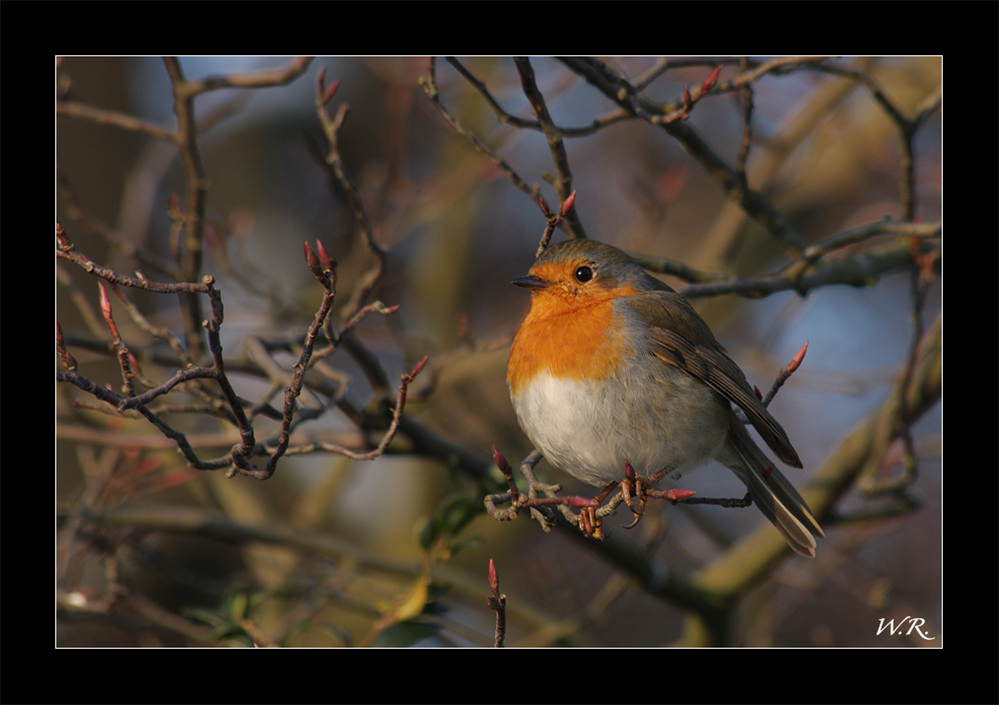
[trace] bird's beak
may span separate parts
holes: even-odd
[[[546,281],[535,275],[528,275],[514,279],[511,283],[517,286],[529,289],[544,289],[550,286],[551,282]]]

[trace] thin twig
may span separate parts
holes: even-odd
[[[265,471],[268,476],[272,475],[280,458],[286,451],[289,443],[295,411],[295,400],[300,395],[317,336],[332,308],[336,294],[336,263],[328,261],[324,264],[306,242],[304,248],[309,266],[316,278],[324,288],[323,299],[306,334],[302,352],[298,360],[293,366],[294,371],[291,385],[286,389],[282,423],[278,443],[267,464]]]
[[[506,615],[505,611],[506,599],[506,595],[501,593],[499,589],[499,581],[498,574],[493,559],[490,559],[489,563],[488,578],[488,583],[492,594],[487,598],[487,605],[496,612],[496,617],[494,637],[494,645],[497,649],[503,647],[504,643],[506,628]]]
[[[634,87],[602,61],[583,57],[560,57],[560,61],[624,109],[651,123],[660,125],[683,146],[722,187],[728,198],[738,203],[751,217],[762,225],[793,254],[804,250],[804,242],[787,220],[764,196],[746,187],[739,179],[735,169],[727,164],[697,133],[684,119],[674,119],[678,115],[682,116],[684,99],[679,107],[666,114],[649,112],[660,109],[642,101]],[[703,92],[691,94],[690,99],[696,101],[703,95]]]
[[[349,300],[342,313],[345,318],[352,318],[362,307],[384,273],[386,254],[384,250],[377,242],[359,190],[354,180],[345,169],[339,147],[339,135],[350,109],[348,104],[342,103],[338,109],[335,116],[331,118],[326,107],[336,93],[338,82],[331,83],[328,88],[324,85],[325,69],[321,69],[317,78],[317,92],[316,107],[329,147],[325,160],[336,180],[346,195],[348,204],[361,232],[362,240],[373,258],[371,266],[362,276],[353,289]]]
[[[476,150],[485,156],[500,169],[510,182],[536,202],[540,195],[539,187],[535,185],[528,185],[517,173],[510,164],[484,143],[471,131],[462,126],[460,122],[452,115],[442,103],[439,90],[436,81],[436,65],[435,58],[431,57],[428,61],[427,73],[419,79],[419,83],[442,117],[454,131],[472,144]]]
[[[531,105],[537,119],[545,135],[556,172],[556,176],[552,183],[560,201],[566,201],[572,192],[572,174],[560,130],[555,126],[543,96],[537,85],[533,68],[528,57],[515,57],[514,61],[521,79],[522,88]],[[572,210],[563,217],[567,234],[572,238],[587,237],[576,210]]]

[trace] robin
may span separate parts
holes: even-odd
[[[741,371],[715,339],[707,324],[681,295],[648,274],[622,250],[592,240],[576,239],[549,245],[526,276],[513,280],[514,284],[531,290],[531,307],[513,342],[506,375],[516,415],[525,433],[552,465],[596,487],[623,480],[626,459],[640,475],[650,476],[666,468],[674,480],[713,457],[734,472],[747,487],[752,500],[796,552],[812,558],[821,529],[802,497],[753,441],[731,405],[738,405],[776,456],[788,466],[803,467],[784,430],[763,405]]]

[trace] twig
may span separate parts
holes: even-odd
[[[321,243],[317,243],[319,255],[306,245],[305,249],[307,264],[325,288],[324,298],[302,343],[302,351],[286,393],[281,432],[275,445],[257,444],[251,423],[244,410],[244,402],[235,392],[228,377],[219,334],[225,316],[221,295],[211,276],[205,276],[201,284],[152,282],[142,277],[129,277],[98,265],[77,250],[61,226],[57,224],[57,256],[72,262],[111,285],[123,301],[128,300],[117,287],[131,287],[166,294],[181,292],[208,295],[212,312],[210,319],[204,322],[213,363],[212,367],[195,367],[182,348],[175,351],[179,359],[187,363],[166,381],[136,395],[131,379],[141,373],[137,361],[124,344],[112,315],[110,301],[104,286],[100,285],[101,312],[112,339],[124,380],[122,394],[96,384],[78,372],[75,358],[68,352],[61,327],[57,324],[57,351],[66,371],[57,371],[57,381],[70,383],[114,408],[119,415],[131,411],[143,417],[174,442],[191,467],[207,471],[229,466],[229,475],[239,472],[259,479],[266,479],[274,473],[278,459],[287,451],[298,453],[322,450],[339,453],[357,459],[370,459],[384,452],[400,427],[408,386],[424,367],[426,357],[404,376],[385,434],[373,451],[357,452],[333,443],[315,443],[289,449],[290,435],[296,424],[320,414],[322,410],[296,414],[296,400],[302,390],[318,336],[329,316],[335,296],[335,263],[330,260]],[[223,416],[237,427],[240,439],[223,458],[205,460],[198,457],[184,433],[171,427],[148,405],[178,387],[197,380],[214,380],[219,386],[221,397],[205,399],[214,414]],[[391,313],[397,309],[375,302],[363,308],[330,343],[329,353],[346,340],[347,334],[367,312]],[[248,461],[250,457],[265,453],[271,455],[267,466],[261,470]],[[131,305],[130,310],[145,328],[157,333]],[[164,407],[161,412],[176,413],[177,407]]]
[[[495,648],[500,648],[504,646],[505,633],[506,629],[506,613],[505,615],[506,595],[499,592],[499,581],[498,576],[493,559],[490,557],[488,575],[488,583],[492,594],[487,599],[487,605],[496,612],[494,643]]]
[[[312,57],[302,56],[294,59],[287,67],[276,69],[259,71],[241,74],[230,74],[211,76],[189,83],[189,90],[196,94],[224,88],[260,88],[287,85],[304,73],[312,61]]]
[[[500,123],[507,124],[520,128],[543,129],[537,120],[531,120],[519,117],[506,111],[492,95],[484,83],[477,78],[455,57],[448,56],[444,59],[455,68],[483,97],[496,114]]]
[[[265,471],[268,477],[273,474],[277,463],[288,447],[295,411],[295,401],[300,395],[317,336],[332,308],[336,293],[336,263],[331,261],[326,256],[322,259],[314,252],[306,241],[304,245],[305,258],[312,273],[324,288],[323,299],[306,334],[302,352],[298,360],[293,366],[294,372],[291,385],[286,389],[281,429],[278,443],[267,464]]]
[[[142,133],[157,139],[173,143],[175,139],[174,134],[168,130],[148,122],[127,114],[86,104],[75,100],[59,100],[56,105],[57,114],[76,118],[89,120],[95,123],[115,126],[128,131]]]
[[[502,171],[509,181],[530,197],[533,201],[537,202],[540,194],[538,185],[530,186],[520,177],[510,164],[484,143],[472,132],[461,125],[442,103],[439,90],[436,81],[436,65],[435,58],[431,57],[428,61],[427,74],[419,78],[419,83],[442,117],[454,131],[472,144],[476,150],[485,156]]]
[[[521,79],[522,88],[531,105],[537,119],[545,135],[556,171],[556,178],[551,182],[561,202],[566,201],[572,192],[572,175],[562,137],[561,132],[554,124],[542,94],[538,88],[530,61],[527,57],[515,57],[514,61]],[[561,220],[565,221],[567,233],[571,238],[586,237],[585,231],[576,211],[571,211]]]
[[[753,218],[762,225],[794,254],[804,250],[804,242],[780,212],[762,195],[746,187],[739,179],[735,169],[726,164],[683,119],[676,119],[684,114],[683,105],[666,114],[653,114],[649,109],[660,110],[641,100],[636,89],[626,80],[601,61],[583,57],[563,57],[559,60],[593,85],[607,97],[632,114],[654,124],[659,124],[684,147],[721,186],[729,199],[738,203]],[[691,101],[699,100],[703,92],[689,96]],[[683,103],[689,98],[685,95]]]
[[[552,213],[543,198],[539,198],[539,204],[546,219],[546,227],[536,252],[535,257],[540,257],[548,245],[556,227],[563,221],[570,212],[573,212],[576,191],[572,191],[561,205],[557,213]]]
[[[768,406],[776,394],[787,380],[799,367],[807,351],[808,344],[807,340],[787,366],[781,370],[767,395],[761,400],[764,406]]]
[[[111,334],[113,346],[117,354],[119,365],[122,372],[123,382],[122,393],[126,396],[134,396],[134,385],[132,381],[134,374],[131,368],[129,351],[123,342],[113,319],[111,305],[105,288],[102,283],[98,283],[100,307],[106,324]]]
[[[173,142],[177,147],[184,167],[186,187],[182,216],[177,220],[184,237],[173,240],[172,254],[176,263],[175,277],[181,281],[194,281],[200,276],[203,254],[205,208],[209,183],[197,140],[198,130],[194,109],[195,98],[205,92],[225,87],[254,88],[283,85],[293,80],[307,68],[310,60],[303,56],[284,69],[239,75],[214,76],[199,80],[186,80],[177,57],[165,57],[164,62],[171,84],[177,128],[172,132],[133,117],[76,102],[60,101],[56,109],[62,114],[117,126],[127,130],[147,134],[155,138]],[[203,319],[200,298],[185,290],[176,290],[180,297],[188,355],[195,360],[199,359],[203,350],[201,323]]]
[[[906,239],[864,251],[845,259],[835,260],[822,260],[812,263],[805,259],[796,260],[778,273],[755,278],[743,278],[724,281],[692,284],[678,290],[682,295],[689,298],[733,293],[753,298],[760,298],[780,291],[793,290],[803,295],[814,288],[842,284],[857,286],[868,286],[884,275],[901,268],[912,267],[914,253],[910,242]],[[940,252],[940,244],[929,238],[920,238],[914,254],[921,256]],[[938,229],[939,225],[928,225],[927,230]]]
[[[346,195],[348,204],[359,227],[364,244],[373,257],[372,265],[363,275],[351,293],[350,299],[344,309],[343,316],[348,319],[356,315],[384,273],[386,255],[381,246],[377,243],[357,185],[345,169],[339,147],[339,134],[350,109],[348,104],[342,102],[335,116],[331,118],[326,107],[335,94],[340,82],[334,81],[328,87],[324,85],[325,67],[318,72],[316,107],[329,147],[325,160],[336,180]]]
[[[164,61],[171,83],[174,99],[173,109],[177,122],[175,137],[185,172],[186,191],[183,201],[183,216],[181,222],[183,237],[175,241],[176,246],[172,253],[177,265],[177,278],[183,281],[191,281],[197,278],[202,267],[205,211],[209,181],[201,156],[197,138],[196,121],[194,111],[194,98],[202,92],[198,84],[187,82],[176,57],[165,57]],[[181,307],[188,352],[194,360],[199,359],[203,348],[200,323],[203,319],[200,297],[188,295],[181,295]]]
[[[61,225],[56,223],[57,248],[56,257],[75,263],[91,274],[113,284],[146,290],[159,293],[194,293],[207,294],[209,290],[209,285],[184,282],[163,283],[153,282],[147,279],[139,272],[137,278],[119,274],[110,269],[97,264],[84,255],[78,252]]]
[[[845,77],[862,83],[898,129],[900,142],[899,192],[901,209],[901,217],[905,220],[914,220],[916,215],[915,208],[915,163],[913,143],[916,133],[928,116],[938,109],[942,101],[942,86],[938,88],[917,110],[911,118],[906,117],[888,96],[882,86],[866,72],[857,71],[830,64],[821,64],[816,66],[818,70]]]
[[[57,339],[57,352],[66,370],[73,373],[77,367],[77,361],[67,350],[65,345],[61,325],[56,321]]]

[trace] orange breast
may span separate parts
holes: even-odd
[[[637,293],[631,286],[601,291],[599,296],[567,297],[558,291],[542,290],[532,294],[532,307],[514,340],[508,365],[507,375],[512,394],[519,395],[538,373],[546,371],[555,376],[575,380],[599,380],[611,375],[627,357],[634,355],[634,346],[629,338],[625,318],[619,314],[615,321],[613,303],[617,297]]]

